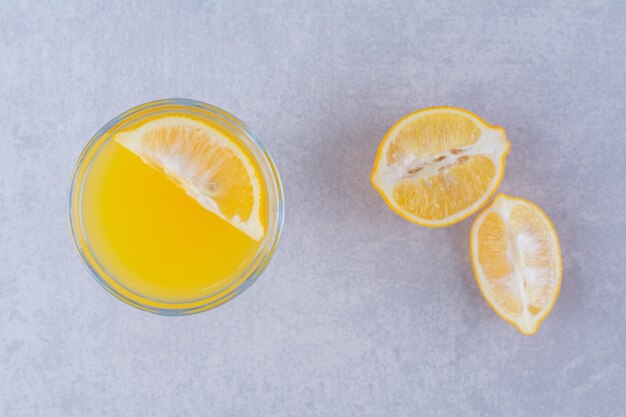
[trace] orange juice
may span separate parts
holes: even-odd
[[[75,241],[86,263],[98,280],[117,296],[135,306],[163,314],[182,314],[199,311],[218,305],[245,289],[264,267],[272,253],[278,238],[282,217],[282,197],[279,180],[270,158],[246,126],[223,111],[200,103],[183,100],[169,100],[147,104],[122,115],[116,123],[100,132],[85,151],[78,164],[72,189],[71,218]],[[224,157],[221,150],[198,151],[205,141],[211,142],[217,135],[228,149],[233,149],[242,161],[234,168],[253,178],[255,192],[256,230],[239,225],[241,214],[228,215],[229,206],[245,203],[245,196],[251,186],[224,191],[238,194],[215,197],[214,188],[224,187],[235,171],[227,171],[221,180],[212,173],[226,162],[216,158],[234,159],[231,153]],[[136,140],[152,153],[147,155],[128,147],[120,138],[127,132],[139,132],[139,127],[158,125],[163,119],[190,125],[178,136],[160,136],[148,143],[145,135],[163,128],[158,126]],[[184,152],[183,145],[193,154],[193,170],[200,164],[204,170],[214,176],[209,180],[194,174],[179,164],[172,169],[172,164],[182,159],[175,153],[166,157],[162,148],[154,150],[154,146],[167,146],[166,152]],[[188,146],[182,142],[196,140]]]

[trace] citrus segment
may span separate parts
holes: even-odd
[[[390,165],[399,163],[408,160],[422,159],[452,149],[470,145],[476,143],[481,134],[481,129],[474,121],[464,116],[447,111],[440,111],[427,113],[421,116],[417,115],[411,122],[400,125],[394,139],[389,145],[387,155],[387,161]]]
[[[236,144],[219,130],[198,120],[180,116],[167,116],[150,120],[135,129],[121,132],[114,137],[116,141],[134,153],[151,166],[163,172],[183,189],[202,206],[228,222],[255,240],[260,240],[264,234],[264,226],[261,220],[261,193],[258,173],[250,160]]]
[[[472,227],[470,242],[474,273],[481,292],[489,304],[498,315],[515,326],[524,334],[531,335],[535,333],[542,321],[549,313],[557,298],[560,288],[562,268],[560,251],[557,234],[550,220],[538,206],[525,200],[500,194],[476,219]]]

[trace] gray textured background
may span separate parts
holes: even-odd
[[[460,2],[272,2],[46,2],[1,0],[0,9],[0,416],[489,416],[623,416],[626,408],[626,307],[626,134],[626,7],[622,1]],[[72,246],[66,218],[67,187],[75,160],[92,134],[115,115],[142,102],[165,97],[190,97],[223,107],[252,125],[272,153],[283,178],[287,205],[283,240],[265,275],[242,296],[219,309],[191,317],[165,318],[132,309],[105,292],[86,272]],[[512,146],[501,191],[535,200],[552,217],[561,239],[565,265],[561,298],[535,337],[523,337],[492,313],[477,290],[470,267],[467,238],[472,219],[439,231],[414,226],[392,213],[367,182],[379,140],[394,121],[411,110],[432,105],[454,105],[470,109],[492,123],[505,126]]]

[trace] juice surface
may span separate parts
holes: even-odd
[[[168,302],[180,302],[200,299],[224,288],[249,267],[260,244],[199,204],[162,172],[148,165],[140,158],[113,140],[107,140],[94,156],[86,175],[81,197],[81,217],[88,243],[95,257],[108,274],[128,290],[150,299]],[[262,199],[266,201],[267,191],[265,184],[261,184]],[[267,213],[263,213],[265,223]]]

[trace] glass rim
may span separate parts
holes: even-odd
[[[218,107],[192,99],[172,98],[152,101],[136,106],[120,114],[112,119],[96,132],[84,147],[74,166],[68,191],[68,219],[73,243],[90,275],[109,292],[131,306],[160,315],[175,316],[194,314],[214,308],[236,297],[252,285],[262,273],[273,256],[281,234],[284,221],[284,199],[281,180],[272,157],[252,129],[234,115]],[[261,241],[261,245],[246,269],[239,274],[234,274],[225,286],[208,295],[189,301],[168,301],[152,299],[127,288],[100,264],[88,245],[81,219],[81,196],[84,176],[95,155],[88,156],[106,142],[114,132],[147,116],[153,115],[170,106],[200,112],[206,116],[218,119],[247,146],[254,156],[266,183],[270,207],[268,229]],[[124,291],[117,290],[107,279],[112,281]],[[133,294],[132,298],[122,292]]]

